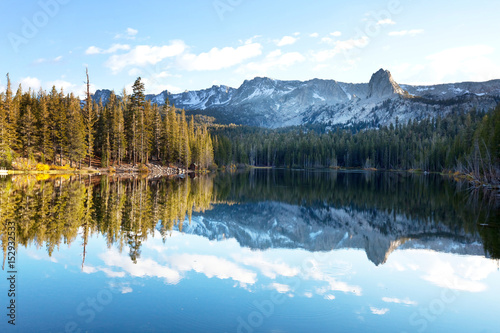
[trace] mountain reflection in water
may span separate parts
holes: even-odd
[[[118,181],[112,177],[79,176],[38,181],[25,177],[5,178],[0,180],[0,196],[2,211],[0,223],[4,253],[7,245],[5,229],[7,220],[16,218],[18,243],[25,246],[33,242],[39,247],[46,246],[49,256],[60,243],[72,243],[81,231],[85,242],[90,235],[98,232],[106,238],[109,246],[116,244],[122,249],[127,249],[134,263],[140,256],[142,243],[158,229],[165,239],[173,228],[186,233],[204,236],[212,240],[235,238],[241,246],[257,249],[278,248],[301,248],[310,251],[328,251],[333,249],[352,248],[364,249],[369,259],[376,265],[383,264],[394,249],[424,248],[442,252],[476,255],[498,258],[499,252],[498,209],[478,194],[479,198],[472,198],[464,188],[439,176],[365,172],[313,172],[252,170],[248,172],[186,179],[130,179]]]
[[[498,265],[499,251],[499,211],[493,196],[479,192],[469,192],[466,187],[436,175],[418,175],[402,173],[268,170],[253,170],[234,174],[224,173],[190,179],[145,178],[121,179],[117,176],[35,177],[20,176],[0,178],[0,232],[5,266],[8,243],[7,226],[15,222],[19,276],[19,332],[72,331],[119,332],[161,331],[192,332],[328,331],[333,326],[340,331],[379,332],[423,331],[494,332],[499,324],[494,313],[500,290]],[[277,299],[271,312],[258,312],[262,305]],[[103,300],[95,312],[87,302],[94,299]],[[1,279],[0,290],[7,290],[7,279]]]

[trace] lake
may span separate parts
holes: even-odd
[[[0,228],[4,257],[0,288],[3,310],[0,331],[35,332],[499,332],[498,304],[500,297],[500,215],[495,195],[468,190],[468,186],[440,176],[402,173],[272,170],[252,170],[182,179],[148,178],[122,179],[107,176],[37,177],[16,176],[0,178]],[[15,228],[16,253],[9,246],[9,237]]]

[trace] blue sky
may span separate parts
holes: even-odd
[[[28,87],[49,89],[53,86],[82,95],[86,65],[89,69],[93,89],[109,88],[118,92],[129,87],[139,75],[143,78],[148,93],[158,93],[166,89],[175,92],[207,88],[215,84],[239,87],[245,79],[262,76],[285,80],[334,79],[346,82],[367,82],[372,74],[380,68],[389,69],[398,83],[429,84],[500,79],[500,19],[500,1],[492,0],[464,1],[393,0],[347,1],[323,0],[307,2],[294,0],[209,0],[187,1],[105,1],[49,0],[25,1],[3,0],[0,4],[2,14],[0,48],[0,89],[5,87],[5,73],[9,72],[13,83]]]

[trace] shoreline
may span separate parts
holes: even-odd
[[[176,176],[184,177],[192,173],[199,174],[207,173],[202,170],[198,171],[194,171],[180,167],[172,166],[164,166],[152,163],[147,163],[145,169],[138,165],[123,164],[119,166],[112,166],[105,168],[89,168],[69,170],[46,170],[42,171],[32,170],[0,170],[0,176],[15,175],[49,175],[53,176],[74,175],[113,175],[125,177],[134,177],[140,175],[144,175],[149,177]],[[500,185],[483,183],[471,178],[470,175],[458,172],[446,171],[439,172],[435,171],[431,172],[417,169],[402,170],[394,169],[358,168],[331,167],[321,168],[298,168],[276,167],[250,166],[247,164],[246,169],[263,170],[275,170],[308,171],[327,171],[380,172],[390,172],[394,173],[403,172],[413,174],[424,174],[422,175],[436,174],[453,179],[458,182],[463,181],[470,183],[473,187],[478,188],[500,189]],[[232,168],[219,168],[217,172],[229,172]]]
[[[247,166],[248,169],[253,169],[258,170],[263,169],[274,170],[272,169],[280,170],[303,171],[332,171],[373,172],[382,172],[399,173],[403,172],[413,174],[421,174],[426,175],[435,174],[453,179],[458,182],[462,181],[467,182],[475,188],[485,188],[493,190],[500,190],[500,184],[491,184],[482,182],[474,179],[471,175],[456,171],[448,171],[444,170],[440,172],[438,171],[427,171],[419,169],[411,169],[407,170],[399,169],[387,169],[365,168],[358,168],[334,167],[312,168],[298,168],[276,167]]]
[[[41,170],[1,170],[0,175],[77,175],[142,175],[140,174],[151,176],[171,176],[186,175],[195,172],[185,168],[174,166],[162,166],[158,164],[150,163],[143,166],[127,164],[123,164],[119,166],[110,166],[106,168],[90,168],[86,167],[81,169],[75,169],[67,168],[69,169]]]

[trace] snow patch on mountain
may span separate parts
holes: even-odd
[[[320,99],[318,100],[326,101],[326,99],[320,96],[316,93],[314,93],[313,96],[313,98]]]
[[[397,117],[400,121],[413,119],[418,120],[430,117],[444,116],[453,110],[469,110],[474,107],[478,109],[487,110],[496,106],[500,97],[500,80],[433,85],[419,85],[398,84],[387,70],[381,69],[374,73],[368,83],[344,83],[333,80],[285,81],[259,77],[246,81],[237,89],[222,85],[198,91],[188,91],[178,94],[171,94],[167,90],[157,95],[147,95],[146,99],[161,105],[168,101],[180,109],[203,111],[207,115],[212,115],[222,122],[273,128],[314,123],[328,125],[353,125],[363,122],[374,126],[387,125],[395,122]],[[107,90],[98,90],[94,95],[94,100],[107,102],[111,91]]]
[[[369,259],[376,265],[384,264],[391,252],[397,249],[430,249],[442,252],[485,256],[485,252],[478,235],[469,233],[434,221],[418,221],[399,214],[394,215],[390,212],[366,210],[359,210],[347,207],[338,209],[330,207],[306,208],[299,206],[276,202],[260,202],[228,206],[223,204],[217,205],[211,210],[201,214],[193,214],[191,223],[183,226],[182,232],[206,237],[212,240],[222,241],[229,238],[235,238],[242,246],[254,249],[283,248],[301,248],[311,251],[328,251],[347,248],[364,249]]]

